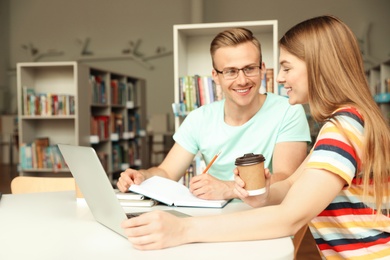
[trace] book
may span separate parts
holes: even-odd
[[[114,189],[115,193],[122,207],[150,207],[156,204],[156,201],[151,199],[145,198],[145,196],[144,195],[131,192],[127,192],[125,193],[121,192],[117,189]]]
[[[156,203],[157,202],[151,199],[135,200],[125,200],[119,199],[119,202],[122,207],[150,207],[155,205]]]
[[[23,98],[22,96],[23,111],[23,115],[32,115],[31,108],[30,104],[32,97],[35,97],[35,90],[26,86],[23,86],[22,92]]]
[[[169,179],[158,176],[154,176],[142,182],[140,185],[131,185],[128,190],[136,193],[141,194],[147,197],[160,202],[169,206],[188,207],[220,208],[224,207],[230,200],[207,200],[198,198],[191,193],[187,187],[180,183]]]
[[[119,190],[115,189],[115,193],[117,198],[119,199],[126,200],[143,200],[145,198],[144,195],[136,193],[130,192],[120,192]]]
[[[205,92],[204,94],[205,90],[204,89],[202,77],[198,75],[195,75],[196,81],[198,82],[197,86],[198,84],[199,99],[200,99],[198,103],[199,103],[199,106],[205,105],[206,104],[205,97]]]
[[[36,138],[34,141],[35,147],[35,151],[32,151],[35,153],[36,157],[36,164],[34,168],[44,168],[45,154],[46,146],[47,148],[50,144],[50,142],[49,137],[42,137],[40,138]]]
[[[20,152],[21,168],[24,169],[31,169],[33,168],[32,161],[32,148],[31,143],[22,143],[20,146]]]

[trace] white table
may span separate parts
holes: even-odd
[[[0,202],[0,260],[16,259],[63,260],[86,259],[112,259],[116,260],[125,259],[135,260],[194,259],[198,260],[211,259],[235,260],[240,259],[248,260],[253,259],[293,259],[293,245],[290,237],[268,240],[240,242],[205,243],[195,243],[161,250],[147,251],[141,251],[134,249],[126,239],[95,221],[87,206],[85,201],[76,201],[74,192],[69,191],[63,192],[24,194],[13,195],[4,194]],[[236,200],[221,209],[177,208],[175,209],[192,215],[205,215],[226,213],[249,208],[243,203]],[[156,206],[149,209],[161,208],[168,209],[164,206]],[[127,212],[130,208],[125,208]]]

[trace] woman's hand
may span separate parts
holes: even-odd
[[[142,214],[140,216],[131,218],[124,221],[121,225],[124,229],[129,241],[133,244],[134,248],[141,250],[147,250],[160,249],[179,245],[190,242],[186,238],[185,231],[187,230],[186,225],[186,218],[180,218],[163,211],[158,210]]]
[[[266,205],[269,192],[271,176],[271,174],[268,168],[265,169],[266,187],[266,192],[263,194],[255,196],[249,196],[248,192],[245,189],[245,182],[240,178],[238,168],[234,169],[235,180],[234,193],[242,200],[247,204],[253,207],[260,207]]]

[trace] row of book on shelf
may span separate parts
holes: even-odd
[[[117,171],[121,171],[126,169],[130,167],[135,168],[140,167],[141,163],[140,156],[140,147],[137,140],[135,139],[127,143],[126,145],[115,142],[112,145],[112,171],[116,172]],[[96,149],[98,157],[102,165],[106,172],[110,172],[109,165],[109,157],[107,153]]]
[[[140,156],[140,144],[139,144],[137,139],[133,139],[125,145],[118,143],[113,143],[112,152],[112,157],[113,169],[119,169],[124,170],[129,167],[136,168],[140,166],[141,165]]]
[[[63,158],[59,150],[57,145],[50,145],[49,137],[42,137],[40,138],[36,138],[33,142],[27,143],[22,143],[20,146],[20,165],[22,169],[52,169],[56,171],[63,169],[67,167]]]
[[[100,140],[106,140],[110,139],[110,134],[114,133],[118,134],[118,137],[121,138],[123,137],[125,130],[125,125],[127,122],[128,131],[135,135],[139,135],[141,130],[140,119],[140,115],[136,112],[128,114],[128,118],[126,123],[122,113],[117,113],[111,112],[110,116],[106,115],[97,115],[91,116],[90,123],[91,131],[91,135],[98,136]]]
[[[50,142],[49,137],[40,137],[42,138],[37,138],[33,141],[29,143],[22,143],[20,147],[20,167],[25,170],[32,169],[51,169],[55,171],[68,168],[57,145],[51,145]],[[132,140],[126,145],[122,145],[118,143],[113,143],[112,156],[112,168],[115,170],[119,170],[123,169],[122,164],[126,165],[126,167],[135,167],[140,166],[140,148],[137,140]],[[108,172],[109,169],[108,154],[98,150],[97,154],[104,169]]]
[[[27,115],[34,116],[38,115],[40,116],[63,115],[75,115],[75,96],[66,94],[44,93],[36,93],[34,89],[24,86],[22,93],[22,97],[23,115]]]
[[[212,103],[212,102],[221,100],[225,97],[220,85],[215,83],[211,76],[203,76],[195,75],[193,76],[185,76],[179,77],[179,83],[178,85],[179,89],[178,93],[179,93],[178,103],[172,104],[172,108],[175,116],[185,116],[191,111],[203,105]],[[261,85],[260,92],[264,93],[267,92],[274,92],[274,73],[273,69],[266,69],[266,72],[264,73]]]
[[[120,80],[116,79],[111,79],[110,84],[110,99],[111,105],[121,105],[126,106],[129,102],[135,102],[136,94],[135,92],[136,90],[133,82],[124,82]],[[107,94],[106,83],[103,76],[99,75],[90,75],[90,78],[89,82],[92,89],[92,104],[107,104],[109,99],[108,100]]]
[[[192,76],[184,76],[179,78],[179,102],[180,106],[176,112],[180,114],[185,114],[203,105],[211,103],[215,101],[224,99],[223,93],[220,86],[215,84],[215,83],[211,76],[203,76],[196,75]]]

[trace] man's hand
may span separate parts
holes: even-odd
[[[138,185],[145,180],[145,176],[139,171],[129,168],[122,172],[119,179],[118,180],[117,185],[118,189],[122,192],[127,192],[130,186],[134,184],[136,184]]]
[[[214,199],[231,199],[236,197],[233,191],[234,187],[234,181],[222,181],[214,177],[209,174],[203,174],[192,177],[190,183],[190,191],[198,198],[211,200]]]

